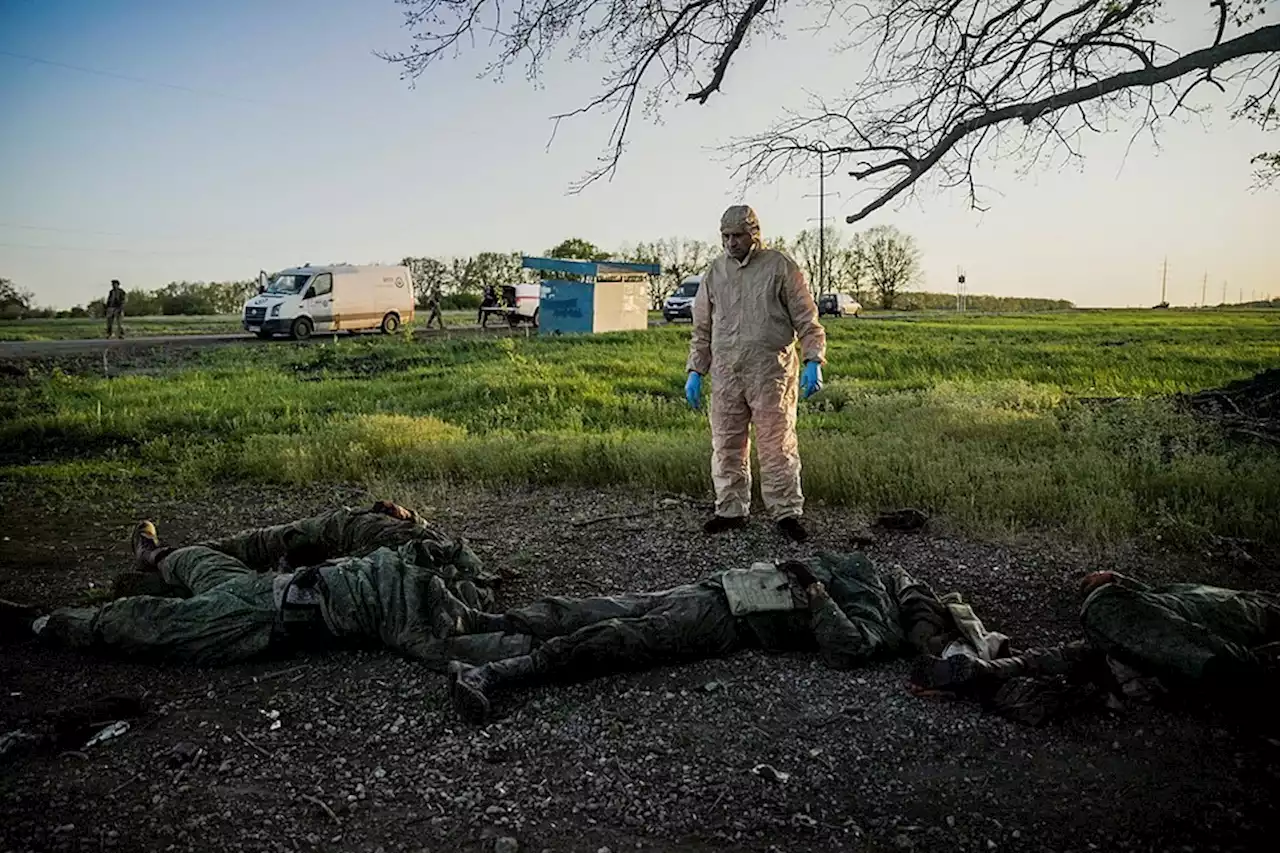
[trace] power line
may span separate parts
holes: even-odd
[[[0,222],[0,230],[8,229],[96,236],[120,237],[132,240],[137,239],[139,235],[122,232],[43,225],[14,222]],[[278,240],[265,238],[260,235],[256,237],[241,235],[226,236],[212,235],[220,241],[220,245],[224,247],[229,243],[254,247],[278,244]],[[141,239],[154,240],[186,240],[182,235],[170,235],[147,233]],[[74,248],[72,247],[55,247],[8,243],[3,245],[18,248]],[[150,251],[125,249],[119,251]],[[84,250],[93,250],[92,246]]]
[[[119,232],[49,226],[36,225],[23,223],[0,222],[0,229],[14,229],[91,235],[125,237],[130,235]]]
[[[151,255],[200,255],[211,256],[224,254],[219,250],[142,250],[108,247],[65,246],[0,242],[0,248],[8,248],[28,250],[64,251],[95,253],[109,253]]]
[[[4,50],[0,50],[0,55],[20,60],[133,83],[165,88],[186,93],[220,98],[276,108],[289,108],[285,105],[206,89],[201,89],[173,83],[121,74]]]

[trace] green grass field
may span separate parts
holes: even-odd
[[[73,490],[93,482],[175,489],[224,481],[400,483],[447,480],[485,483],[624,484],[703,495],[709,492],[709,434],[705,415],[687,410],[682,399],[688,326],[605,336],[420,342],[377,338],[298,346],[208,348],[169,356],[159,367],[111,378],[53,372],[0,385],[0,440],[6,451],[0,479]],[[1228,443],[1211,427],[1178,411],[1165,396],[1215,386],[1280,364],[1280,312],[1133,312],[831,321],[827,387],[800,408],[805,493],[812,499],[870,510],[914,504],[937,512],[954,528],[995,537],[1032,529],[1109,541],[1152,531],[1171,536],[1223,535],[1280,538],[1280,454],[1266,448]],[[1091,397],[1134,397],[1119,406],[1090,403]]]

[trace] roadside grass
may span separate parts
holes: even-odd
[[[31,341],[105,338],[105,320],[100,318],[63,318],[12,320],[0,321],[0,341]],[[131,337],[191,334],[225,334],[241,332],[240,315],[219,316],[181,316],[125,317],[126,336]]]
[[[372,337],[312,345],[198,349],[166,362],[161,372],[105,378],[55,370],[0,386],[1,478],[34,487],[63,491],[99,484],[178,488],[230,481],[297,484],[450,482],[635,486],[698,495],[710,493],[707,417],[683,406],[683,367],[689,329],[679,327],[616,335],[419,342]],[[1109,541],[1147,532],[1192,539],[1209,533],[1280,540],[1280,453],[1227,442],[1211,427],[1177,410],[1166,395],[1219,385],[1280,364],[1280,312],[1077,312],[1028,316],[942,317],[831,322],[826,389],[802,405],[798,420],[808,498],[870,510],[913,504],[940,514],[954,528],[989,537],[1032,529]],[[1133,398],[1105,404],[1096,398]]]

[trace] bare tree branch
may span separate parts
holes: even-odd
[[[739,50],[751,24],[771,0],[756,0],[745,11],[735,27],[733,34],[716,65],[711,82],[701,90],[688,94],[685,100],[696,100],[703,105],[713,93],[719,90],[733,55]]]
[[[483,75],[501,78],[514,66],[536,81],[553,59],[592,59],[605,69],[596,96],[553,117],[555,123],[598,111],[614,117],[599,163],[571,188],[575,192],[616,173],[636,118],[655,118],[676,100],[704,104],[726,84],[731,68],[759,37],[812,29],[835,32],[841,48],[868,68],[841,98],[815,98],[812,113],[789,113],[763,132],[731,141],[722,148],[745,183],[771,179],[789,170],[810,169],[818,151],[845,167],[871,197],[847,221],[854,222],[928,184],[964,191],[974,209],[981,209],[975,171],[987,160],[1027,160],[1027,168],[1059,151],[1078,159],[1083,134],[1107,132],[1117,118],[1155,136],[1163,121],[1180,111],[1207,110],[1190,96],[1205,83],[1232,98],[1231,117],[1273,126],[1280,68],[1280,26],[1263,26],[1260,17],[1272,0],[1206,0],[1202,47],[1180,53],[1159,38],[1174,0],[399,0],[411,38],[410,50],[379,55],[400,67],[402,78],[413,83],[434,64],[453,60],[468,46],[487,57]]]
[[[964,188],[972,208],[981,209],[973,174],[982,151],[1007,163],[1009,153],[1026,156],[1033,164],[1057,148],[1072,158],[1081,157],[1078,141],[1082,133],[1106,131],[1105,118],[1122,117],[1153,133],[1164,119],[1188,101],[1171,87],[1191,75],[1220,89],[1248,90],[1280,66],[1280,26],[1260,27],[1226,37],[1224,18],[1230,13],[1249,24],[1245,6],[1260,6],[1264,0],[1219,0],[1211,5],[1215,20],[1206,47],[1179,55],[1150,34],[1158,24],[1159,0],[1084,0],[1068,4],[1052,0],[962,0],[958,3],[899,0],[884,4],[855,46],[873,52],[877,60],[843,106],[818,102],[815,116],[782,121],[763,133],[729,142],[724,151],[737,162],[735,174],[748,184],[807,167],[808,155],[823,143],[853,161],[850,177],[871,184],[871,196],[846,221],[858,222],[916,187],[926,174],[937,188]],[[1269,107],[1254,94],[1244,104],[1254,120]],[[1001,128],[1019,124],[1025,129],[1020,143]]]

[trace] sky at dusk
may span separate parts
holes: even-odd
[[[577,107],[595,91],[601,70],[587,63],[553,66],[539,88],[514,75],[502,83],[478,79],[479,55],[433,69],[412,88],[372,52],[406,46],[400,8],[390,0],[227,0],[214,4],[105,0],[0,0],[0,275],[35,293],[37,304],[65,307],[101,296],[112,277],[132,288],[153,289],[173,280],[227,280],[306,262],[395,262],[407,255],[457,256],[491,249],[536,254],[572,235],[609,248],[675,235],[714,240],[721,209],[742,200],[757,207],[766,235],[790,236],[817,223],[816,178],[793,177],[749,189],[744,198],[716,146],[734,136],[765,128],[784,106],[803,106],[806,90],[838,90],[851,80],[850,57],[815,48],[809,35],[756,43],[735,61],[724,90],[705,105],[677,104],[657,124],[638,125],[616,178],[571,196],[565,189],[593,164],[607,137],[608,116],[563,123],[550,147],[550,115]],[[1280,145],[1249,125],[1233,125],[1220,110],[1210,121],[1195,117],[1168,126],[1157,147],[1144,138],[1131,147],[1125,127],[1085,141],[1085,162],[1021,176],[997,163],[981,166],[989,211],[971,212],[961,196],[929,192],[850,227],[842,223],[857,190],[851,178],[829,180],[828,211],[843,232],[889,223],[915,236],[922,251],[926,289],[953,292],[957,265],[966,268],[970,293],[1067,298],[1083,306],[1151,305],[1159,300],[1161,264],[1168,257],[1170,302],[1199,304],[1206,272],[1208,299],[1280,295],[1280,190],[1251,192],[1249,156]],[[1201,4],[1189,4],[1170,34],[1192,43],[1205,26]]]

